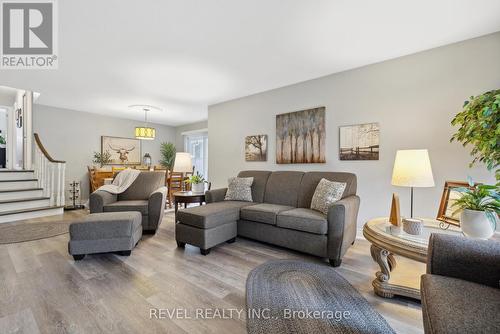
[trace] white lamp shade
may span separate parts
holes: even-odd
[[[397,151],[394,165],[392,179],[392,185],[407,187],[432,187],[435,185],[430,161],[427,149],[419,149],[417,150],[399,150]]]
[[[174,165],[173,172],[181,172],[183,173],[192,172],[193,168],[192,161],[190,153],[184,152],[177,152],[176,155]]]

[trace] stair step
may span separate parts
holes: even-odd
[[[38,181],[35,179],[27,179],[23,180],[0,180],[0,191],[5,190],[16,190],[25,189],[36,188],[38,185]]]
[[[3,170],[5,171],[0,171],[0,181],[3,180],[18,180],[23,179],[21,180],[28,179],[33,179],[34,177],[34,171],[31,170],[27,171],[23,170],[16,171],[18,170]]]
[[[42,197],[43,195],[43,189],[41,188],[26,188],[28,189],[6,190],[0,190],[0,200],[8,200],[25,199],[38,197]]]
[[[9,211],[27,209],[35,209],[41,207],[45,207],[50,205],[50,197],[29,197],[31,198],[14,199],[10,199],[0,200],[0,213]]]
[[[20,170],[4,169],[0,169],[0,174],[3,173],[31,173],[35,171],[33,170]]]
[[[15,210],[0,212],[0,223],[4,223],[16,221],[20,220],[36,218],[48,216],[58,215],[62,215],[64,211],[64,206],[47,206],[45,207],[41,207],[34,209],[25,209]]]

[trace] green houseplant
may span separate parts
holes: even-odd
[[[469,100],[465,101],[463,106],[463,110],[454,117],[451,123],[454,126],[459,126],[457,131],[449,141],[459,141],[465,146],[470,144],[472,147],[470,154],[474,157],[470,165],[471,166],[477,162],[483,162],[490,171],[498,167],[500,163],[500,89],[496,89],[477,96],[471,96]],[[496,169],[496,180],[500,180],[500,171]]]
[[[452,206],[457,208],[455,213],[461,210],[460,215],[461,228],[464,234],[470,237],[486,239],[492,236],[496,228],[496,224],[500,210],[500,195],[498,190],[498,186],[486,185],[475,185],[469,177],[469,187],[458,188],[457,191],[461,193],[461,197],[455,200]]]
[[[94,152],[93,156],[93,160],[92,160],[94,164],[98,164],[101,168],[102,167],[106,164],[108,164],[112,161],[110,152],[107,149],[104,153]]]
[[[191,184],[193,193],[194,192],[204,192],[205,183],[207,183],[206,179],[203,176],[203,175],[198,172],[196,174],[189,177],[185,182]]]
[[[169,142],[164,142],[160,144],[160,151],[161,155],[160,164],[164,167],[171,171],[173,170],[174,165],[175,161],[176,149],[174,144]]]

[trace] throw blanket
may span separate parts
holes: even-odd
[[[104,185],[98,188],[97,190],[101,190],[113,194],[120,194],[126,191],[129,187],[136,179],[141,172],[138,170],[128,168],[118,173],[114,180],[113,180],[112,184]]]

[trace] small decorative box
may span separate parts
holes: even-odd
[[[408,218],[404,218],[403,221],[403,229],[406,233],[414,235],[418,235],[422,234],[423,228],[423,221],[419,219]]]

